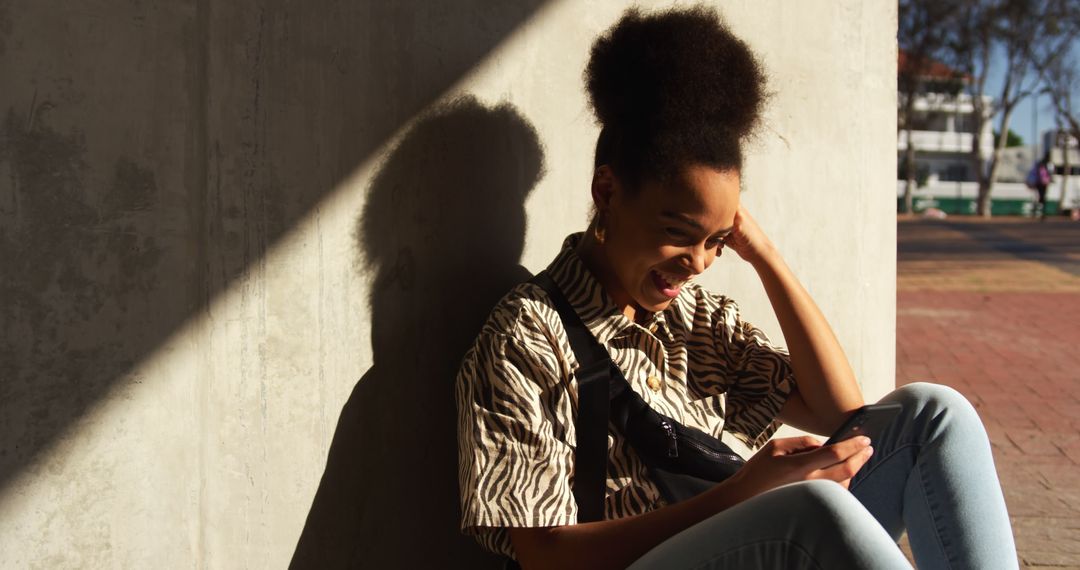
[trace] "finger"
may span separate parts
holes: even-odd
[[[866,447],[858,453],[838,463],[817,470],[811,473],[810,478],[819,479],[827,479],[839,482],[851,479],[863,467],[873,454],[873,447]]]
[[[856,436],[828,446],[834,448],[839,456],[844,458],[859,452],[872,444],[871,439],[865,436]]]
[[[869,447],[869,439],[863,436],[859,436],[833,445],[822,446],[816,449],[792,456],[801,458],[805,467],[812,469],[822,469],[842,462],[858,454]]]
[[[802,436],[798,437],[783,438],[772,440],[774,442],[774,454],[790,454],[815,449],[821,447],[821,441],[813,436]]]

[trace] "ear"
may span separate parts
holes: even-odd
[[[617,195],[621,193],[621,187],[612,170],[609,165],[602,165],[596,168],[592,181],[591,191],[595,206],[598,211],[607,210],[611,206]]]

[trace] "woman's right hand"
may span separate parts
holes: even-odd
[[[552,567],[624,568],[656,545],[687,528],[747,499],[781,485],[809,479],[830,479],[846,486],[851,478],[870,457],[869,440],[862,436],[825,447],[814,437],[777,438],[769,442],[734,475],[709,491],[682,502],[641,514],[614,519],[553,527],[518,527],[509,529],[510,540],[524,567]]]
[[[738,472],[728,480],[745,494],[744,499],[786,484],[813,479],[826,479],[835,481],[847,488],[851,479],[869,459],[873,452],[869,438],[862,436],[852,438],[824,447],[819,440],[810,436],[772,439],[752,456]]]

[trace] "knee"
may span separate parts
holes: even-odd
[[[956,390],[948,386],[927,382],[917,382],[903,386],[894,392],[899,401],[908,409],[920,409],[970,411],[974,412],[974,408],[965,396]]]
[[[776,494],[776,500],[782,505],[789,530],[785,540],[789,548],[789,556],[806,556],[818,562],[812,567],[883,567],[889,564],[875,559],[878,555],[885,555],[894,548],[892,540],[871,513],[853,494],[836,482],[829,480],[813,480],[790,484],[770,492]],[[788,559],[785,564],[777,564],[776,567],[793,567],[792,560]]]
[[[935,424],[961,423],[982,429],[982,424],[974,407],[965,396],[953,388],[943,385],[926,382],[917,382],[900,387],[888,399],[900,402],[904,407],[904,414],[911,418],[928,420]]]
[[[829,480],[811,480],[788,485],[791,494],[790,503],[795,509],[808,516],[807,520],[814,520],[832,527],[843,526],[853,517],[857,518],[868,514],[862,504],[846,489],[836,482]]]

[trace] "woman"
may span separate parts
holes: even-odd
[[[1028,176],[1029,185],[1035,189],[1037,194],[1033,217],[1037,217],[1041,221],[1045,221],[1046,217],[1046,203],[1047,189],[1052,180],[1049,163],[1049,152],[1032,168]]]
[[[905,405],[903,414],[873,445],[863,436],[825,447],[812,436],[769,440],[781,422],[824,436],[864,402],[850,367],[827,322],[739,199],[743,142],[757,124],[764,95],[764,74],[749,48],[726,29],[715,12],[698,8],[645,15],[631,10],[594,45],[586,75],[591,102],[601,124],[591,191],[596,212],[585,233],[571,235],[547,270],[585,324],[652,409],[717,436],[724,431],[760,450],[732,477],[690,500],[667,505],[641,461],[617,430],[610,431],[604,520],[579,524],[573,491],[577,361],[549,297],[532,282],[515,287],[496,307],[464,361],[457,380],[462,528],[491,550],[516,558],[526,568],[909,568],[895,541],[906,528],[919,567],[988,568],[1017,566],[1012,538],[986,435],[972,407],[955,390],[928,384],[907,385],[885,398]],[[689,282],[730,249],[758,271],[789,345],[790,356],[742,319],[734,302]]]

